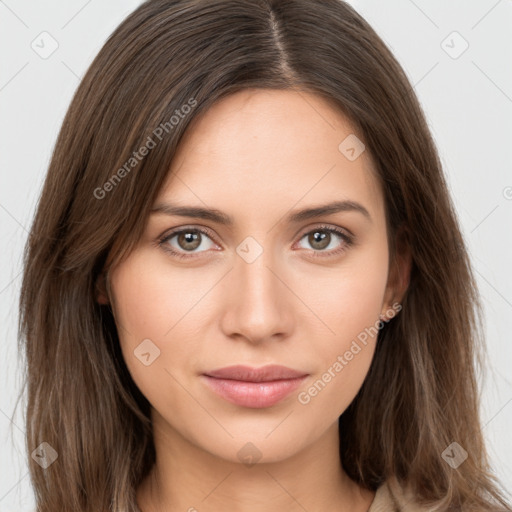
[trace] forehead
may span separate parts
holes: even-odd
[[[382,196],[369,151],[365,150],[356,158],[347,158],[346,147],[353,146],[358,153],[362,148],[360,139],[349,121],[338,109],[316,94],[286,90],[247,89],[223,98],[191,123],[175,154],[168,177],[157,199],[196,204],[200,202],[226,210],[232,204],[252,210],[292,207],[297,204],[307,204],[346,199],[365,202],[368,209],[378,216],[383,211]]]

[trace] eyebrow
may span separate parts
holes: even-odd
[[[365,216],[368,220],[372,220],[369,212],[364,206],[357,202],[348,200],[336,201],[323,205],[319,205],[291,212],[286,218],[287,222],[292,224],[315,218],[340,212],[358,212]],[[151,213],[162,214],[173,216],[177,216],[198,218],[212,221],[225,226],[233,226],[234,220],[231,216],[217,209],[191,206],[179,206],[166,203],[159,203],[151,209]]]

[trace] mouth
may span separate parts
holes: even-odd
[[[259,368],[237,365],[207,372],[200,376],[211,390],[226,400],[237,405],[250,408],[266,408],[278,403],[301,385],[309,374],[279,365],[270,365]]]

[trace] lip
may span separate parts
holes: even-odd
[[[269,407],[281,401],[299,386],[309,374],[279,365],[269,365],[259,368],[240,365],[236,365],[207,372],[201,376],[210,389],[228,401],[237,405],[252,408],[262,408]]]
[[[290,379],[306,376],[307,372],[303,372],[279,365],[268,365],[258,368],[242,365],[235,365],[206,372],[205,375],[216,378],[252,382],[263,382]]]

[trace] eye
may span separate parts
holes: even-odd
[[[204,252],[195,250],[201,248],[205,251],[215,246],[207,231],[200,228],[184,228],[165,235],[159,242],[163,249],[180,258],[186,258],[194,255],[196,252]]]
[[[339,228],[324,226],[320,226],[307,232],[301,237],[301,241],[305,239],[307,244],[313,249],[313,257],[333,256],[338,254],[347,249],[353,242],[352,236]]]
[[[174,257],[181,258],[190,258],[195,257],[198,253],[205,252],[217,246],[213,241],[209,231],[203,228],[194,227],[190,228],[185,227],[167,234],[162,237],[158,243],[163,249]],[[320,226],[303,234],[299,240],[299,244],[304,238],[312,249],[312,257],[331,257],[339,254],[353,244],[353,236],[338,227]]]

